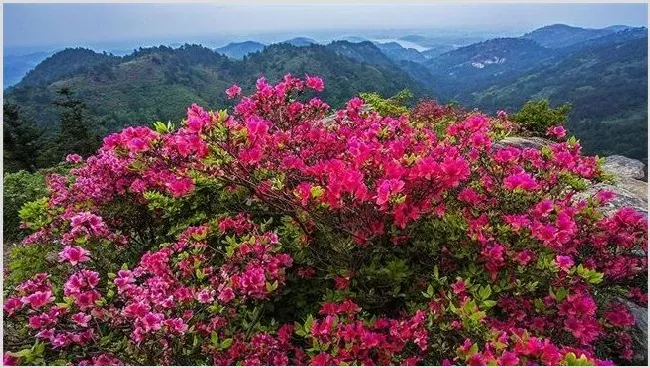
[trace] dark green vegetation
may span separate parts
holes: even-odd
[[[528,100],[548,99],[554,107],[570,101],[572,107],[566,127],[580,139],[587,153],[603,155],[620,154],[647,162],[647,56],[647,29],[643,28],[620,30],[614,33],[609,31],[599,37],[591,30],[585,34],[579,27],[575,37],[557,37],[558,44],[552,47],[543,47],[531,39],[530,35],[551,41],[557,30],[554,26],[541,29],[523,38],[508,38],[491,40],[454,50],[426,62],[429,74],[413,65],[407,65],[412,76],[432,87],[437,96],[442,100],[455,100],[467,107],[476,107],[489,113],[501,109],[516,111]],[[567,46],[562,46],[581,37],[590,39]]]
[[[647,31],[630,30],[588,41],[570,49],[563,49],[561,55],[547,65],[541,66],[509,82],[495,84],[488,88],[474,93],[468,101],[459,100],[482,108],[489,111],[501,108],[513,110],[518,108],[528,99],[549,99],[555,106],[568,101],[573,105],[567,126],[571,133],[579,137],[588,152],[603,155],[619,154],[642,160],[647,164],[648,115],[647,76]]]
[[[510,118],[524,128],[536,135],[544,135],[548,127],[566,124],[571,107],[569,103],[563,105],[556,108],[552,108],[548,100],[539,100],[529,101],[515,114]]]
[[[414,93],[413,103],[422,97],[433,96],[442,102],[455,101],[470,109],[476,107],[490,114],[501,108],[514,113],[528,100],[548,99],[553,107],[569,102],[573,104],[566,127],[580,138],[587,153],[604,155],[619,154],[647,161],[647,30],[618,26],[595,30],[553,24],[517,38],[498,38],[454,49],[442,39],[412,35],[401,39],[433,48],[423,52],[403,47],[396,43],[375,44],[357,37],[347,37],[358,42],[336,41],[324,46],[313,44],[314,40],[300,37],[267,47],[255,42],[233,43],[215,51],[197,45],[186,45],[178,48],[162,47],[141,49],[123,57],[81,49],[68,49],[45,59],[17,85],[5,90],[5,101],[15,105],[5,119],[5,169],[11,171],[49,166],[60,161],[73,145],[75,141],[58,138],[62,120],[81,122],[89,132],[79,133],[80,124],[71,124],[72,137],[87,137],[91,142],[126,125],[149,124],[155,121],[176,121],[183,118],[186,107],[195,102],[208,108],[220,108],[232,106],[223,91],[233,83],[239,84],[247,93],[261,74],[275,82],[286,73],[320,75],[328,86],[323,97],[339,108],[348,98],[361,92],[375,91],[380,96],[391,96],[406,88]],[[66,98],[78,102],[77,113],[63,114],[74,107],[60,102]],[[70,93],[65,98],[58,91],[66,87]]]
[[[574,27],[562,24],[555,24],[546,26],[524,35],[523,37],[534,41],[545,47],[552,48],[559,48],[568,46],[614,33],[620,31],[628,29],[630,27],[622,26],[614,26],[602,29],[587,29],[578,27]]]

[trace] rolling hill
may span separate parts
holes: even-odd
[[[531,40],[519,38],[498,38],[459,48],[443,54],[429,60],[424,63],[435,77],[436,81],[435,91],[444,98],[451,99],[458,99],[477,90],[489,87],[496,81],[511,80],[528,72],[548,61],[551,56],[550,51]]]
[[[465,102],[489,110],[501,108],[516,109],[528,99],[546,98],[557,104],[567,101],[572,102],[573,108],[568,126],[570,130],[580,138],[588,152],[604,155],[619,154],[647,161],[648,118],[647,105],[647,65],[648,61],[647,48],[647,38],[636,38],[626,39],[610,37],[609,43],[589,42],[564,56],[561,60],[527,74],[510,83],[498,84],[484,90],[473,93]]]
[[[155,121],[175,121],[183,118],[185,110],[192,102],[211,108],[222,108],[231,104],[223,91],[236,82],[248,91],[262,74],[272,81],[277,81],[288,72],[298,75],[310,74],[322,76],[327,86],[323,96],[340,107],[350,97],[364,91],[376,91],[389,96],[406,87],[422,96],[427,92],[404,71],[394,64],[371,43],[356,44],[341,42],[326,46],[314,45],[299,48],[285,43],[268,46],[263,51],[250,55],[244,60],[233,60],[210,49],[195,45],[187,45],[174,49],[165,46],[143,49],[123,57],[100,54],[84,49],[68,49],[55,54],[39,65],[17,85],[5,91],[5,101],[19,105],[21,110],[51,132],[56,130],[58,115],[54,102],[59,89],[67,87],[74,91],[77,97],[86,103],[89,115],[96,124],[99,135],[133,124],[150,124]]]
[[[387,57],[396,62],[403,61],[423,62],[428,59],[423,54],[416,50],[412,48],[406,48],[396,42],[390,42],[386,43],[374,43]]]
[[[593,39],[626,29],[625,26],[614,26],[601,29],[590,29],[570,26],[563,24],[554,24],[537,29],[524,35],[523,38],[529,39],[534,41],[545,47],[552,48],[560,48],[580,43],[588,40]]]
[[[215,49],[215,51],[222,54],[234,59],[241,59],[245,56],[249,54],[263,50],[266,45],[258,42],[252,41],[246,41],[242,42],[234,42],[222,47]]]
[[[528,100],[546,98],[556,105],[569,101],[573,106],[568,126],[582,141],[587,153],[621,154],[647,162],[647,29],[615,26],[597,30],[557,25],[542,28],[518,38],[498,38],[455,49],[421,63],[401,61],[399,65],[412,77],[431,89],[434,95],[444,101],[455,100],[468,107],[494,112],[498,109],[517,110]]]

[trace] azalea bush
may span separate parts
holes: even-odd
[[[366,110],[358,96],[333,115],[327,103],[316,97],[305,101],[300,95],[323,91],[323,80],[309,75],[303,80],[288,75],[274,86],[259,78],[254,94],[243,97],[237,85],[225,92],[238,101],[233,111],[207,111],[193,104],[179,127],[168,124],[127,128],[105,138],[103,146],[92,157],[67,156],[72,168],[68,175],[52,174],[47,179],[49,196],[22,209],[24,223],[33,231],[23,242],[23,261],[9,264],[5,275],[4,334],[5,364],[189,365],[496,364],[506,365],[625,364],[634,355],[631,332],[635,321],[621,299],[647,304],[647,221],[642,215],[626,207],[607,217],[599,210],[613,195],[602,191],[587,201],[574,195],[603,176],[597,158],[583,156],[575,138],[538,149],[504,148],[493,143],[518,128],[502,112],[495,118],[423,101],[409,114],[390,117]]]

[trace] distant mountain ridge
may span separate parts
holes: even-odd
[[[592,29],[574,27],[563,24],[555,24],[540,28],[534,31],[527,33],[522,37],[533,40],[545,47],[556,48],[568,46],[616,32],[621,29],[614,28]]]
[[[298,75],[321,75],[328,86],[322,97],[339,107],[352,96],[365,91],[376,91],[389,96],[407,87],[421,97],[426,96],[426,90],[385,56],[372,43],[356,44],[341,41],[327,46],[313,44],[306,47],[296,47],[286,43],[270,45],[261,51],[250,55],[244,60],[234,60],[210,49],[196,45],[187,45],[175,49],[164,46],[139,50],[124,57],[99,54],[87,49],[68,49],[55,54],[39,65],[18,84],[5,90],[5,101],[17,104],[22,111],[41,125],[56,129],[58,114],[53,102],[57,99],[56,91],[67,86],[88,106],[88,116],[96,122],[101,135],[127,125],[151,123],[155,121],[179,121],[190,104],[197,103],[210,108],[223,108],[233,104],[225,96],[224,90],[234,83],[240,84],[245,90],[250,91],[258,77],[265,76],[271,81],[277,81],[289,72]],[[70,63],[76,57],[79,62]]]
[[[230,43],[225,46],[215,49],[217,52],[227,56],[234,59],[241,59],[245,56],[249,54],[263,50],[266,45],[255,41],[246,41],[242,42],[236,42]]]

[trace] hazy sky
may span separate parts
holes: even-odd
[[[146,40],[182,40],[195,41],[197,37],[210,35],[231,36],[240,40],[246,36],[265,32],[286,33],[309,36],[311,31],[325,30],[450,29],[461,31],[492,30],[516,35],[545,25],[557,23],[596,28],[617,24],[647,27],[647,4],[442,4],[420,5],[281,5],[269,6],[253,5],[177,4],[4,4],[4,43],[6,47],[47,45],[66,46],[112,42]]]

